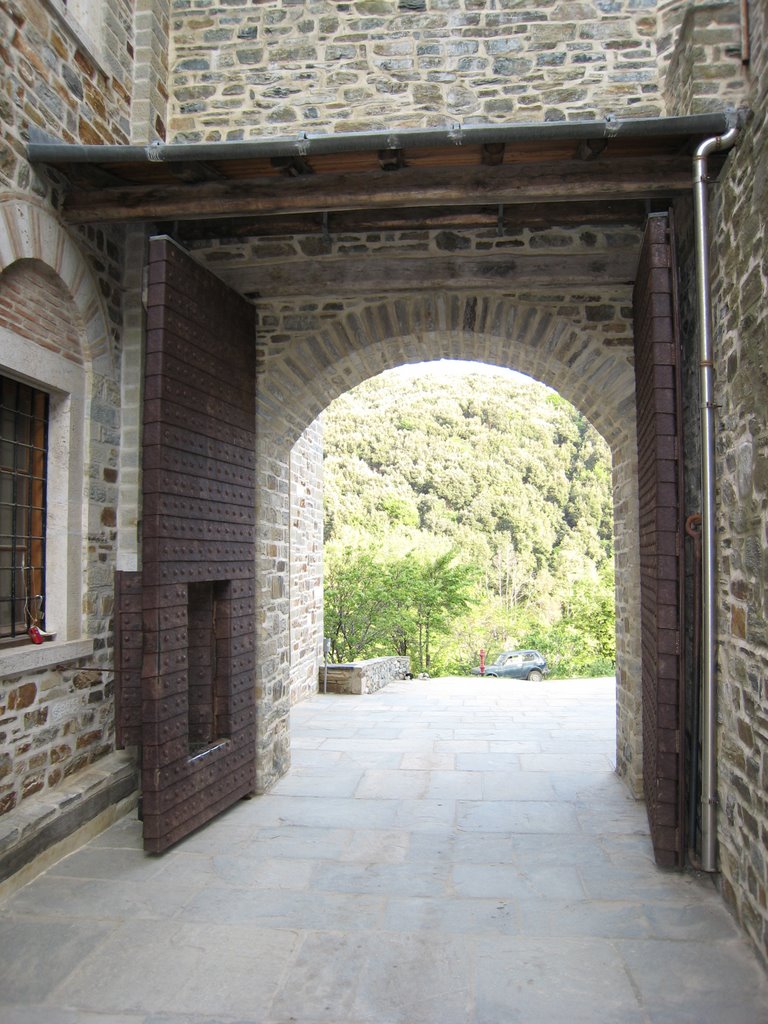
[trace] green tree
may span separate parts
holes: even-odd
[[[353,661],[368,656],[387,640],[392,630],[392,620],[396,612],[396,598],[387,569],[378,563],[371,552],[347,547],[326,558],[326,570],[324,600],[325,633],[331,639],[331,660],[336,663]]]
[[[435,644],[448,633],[456,619],[470,608],[475,594],[476,571],[474,567],[456,562],[456,551],[449,551],[432,559],[422,559],[412,556],[402,561],[398,571],[404,610],[404,623],[409,625],[412,632],[411,651],[416,660],[415,671],[430,672],[433,668]]]

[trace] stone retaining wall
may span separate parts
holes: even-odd
[[[327,686],[324,666],[320,668],[318,675],[318,688],[320,693],[367,694],[374,693],[395,680],[405,679],[410,671],[410,657],[386,656],[347,664],[329,664],[327,668]]]

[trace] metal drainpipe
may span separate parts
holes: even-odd
[[[700,372],[702,471],[702,581],[701,720],[701,869],[710,872],[716,871],[716,779],[716,554],[714,513],[715,505],[715,454],[712,315],[709,276],[709,237],[707,225],[707,158],[710,153],[730,148],[738,137],[738,128],[734,127],[721,136],[710,137],[698,146],[693,159],[693,187],[696,257],[697,303],[700,334]]]

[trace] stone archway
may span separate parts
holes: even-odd
[[[641,788],[640,679],[639,605],[639,563],[637,533],[637,466],[630,295],[618,287],[611,294],[533,297],[510,294],[422,293],[371,301],[341,300],[303,314],[261,309],[261,324],[270,326],[257,335],[260,369],[257,385],[257,460],[259,469],[258,568],[261,596],[257,625],[259,718],[258,781],[264,789],[283,771],[289,760],[288,712],[291,665],[290,638],[291,602],[291,456],[323,409],[336,397],[370,377],[401,364],[446,358],[468,359],[519,370],[556,389],[592,422],[612,451],[616,554],[617,668],[617,769],[637,796]]]

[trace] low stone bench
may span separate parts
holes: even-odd
[[[395,680],[405,679],[410,671],[410,657],[387,656],[344,664],[327,664],[327,692],[347,694],[367,694],[375,692]],[[321,666],[319,672],[319,692],[324,693],[325,675],[325,667]]]

